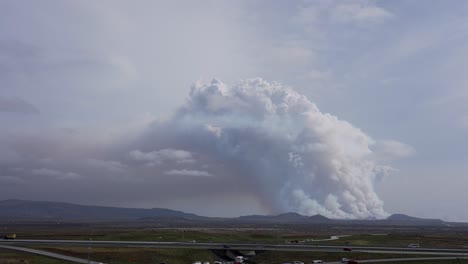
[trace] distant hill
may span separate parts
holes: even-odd
[[[235,219],[240,221],[255,222],[299,222],[303,223],[318,222],[326,222],[332,220],[320,215],[316,215],[308,217],[294,212],[288,212],[290,213],[285,213],[277,215],[254,215],[242,216]]]
[[[128,220],[149,217],[181,218],[192,219],[201,219],[203,217],[188,213],[168,209],[156,208],[151,209],[129,208],[125,208],[98,206],[90,206],[59,202],[34,201],[20,200],[5,200],[0,202],[0,218],[44,219],[130,219]]]
[[[54,220],[58,219],[65,220],[77,220],[122,221],[133,221],[137,220],[143,222],[161,221],[172,222],[184,222],[196,220],[204,221],[208,223],[225,224],[235,225],[240,224],[330,224],[373,225],[442,225],[447,223],[439,219],[426,219],[418,218],[402,214],[394,214],[383,220],[342,220],[330,219],[321,215],[305,216],[297,213],[291,212],[274,215],[250,215],[232,218],[219,218],[205,217],[179,211],[161,208],[144,209],[142,208],[127,208],[81,205],[69,203],[40,201],[16,200],[5,200],[0,202],[0,219],[6,219],[10,220],[15,219]]]
[[[298,213],[290,212],[289,213],[285,213],[274,216],[271,216],[271,217],[276,219],[291,220],[302,220],[308,218]]]
[[[393,214],[386,219],[386,221],[391,222],[395,222],[418,223],[444,223],[444,221],[439,219],[427,219],[414,217],[403,214]]]
[[[309,219],[310,221],[319,222],[325,222],[332,221],[332,220],[326,217],[319,214],[315,214],[317,215],[310,216]]]

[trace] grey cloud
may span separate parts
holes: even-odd
[[[164,174],[169,175],[173,175],[188,176],[192,176],[207,177],[214,176],[208,172],[205,171],[195,170],[179,169],[181,170],[173,170],[165,171]]]
[[[41,169],[34,169],[30,172],[35,175],[42,176],[50,176],[56,178],[54,179],[63,180],[72,180],[81,178],[82,177],[78,174],[73,172],[65,172],[53,169],[43,168],[39,168]]]
[[[9,184],[22,184],[26,183],[26,181],[19,177],[9,176],[1,176],[0,174],[0,183],[8,185]]]
[[[17,97],[9,98],[0,96],[0,112],[8,112],[26,114],[37,114],[40,112],[39,111],[35,106],[28,102],[22,99]]]
[[[108,160],[91,159],[87,159],[86,162],[89,166],[94,167],[100,169],[104,169],[113,172],[122,172],[128,167],[125,165],[118,161]]]
[[[352,2],[342,2],[337,5],[333,9],[331,13],[331,18],[336,21],[341,22],[379,22],[389,18],[393,17],[392,13],[385,9],[376,5],[371,4],[367,1],[356,1]]]
[[[394,15],[388,10],[373,2],[365,0],[351,0],[349,1],[313,1],[309,2],[298,10],[298,13],[291,19],[293,23],[306,24],[304,25],[321,24],[325,21],[333,23],[361,23],[365,22],[370,23],[377,23],[393,17]]]
[[[170,161],[178,163],[193,163],[194,161],[191,153],[187,151],[183,150],[175,149],[168,148],[150,152],[143,152],[139,150],[132,150],[129,154],[132,159],[136,161],[141,161],[145,162],[147,166],[151,166],[160,165],[166,161]]]
[[[411,146],[407,144],[394,140],[379,140],[381,141],[377,141],[377,142],[373,148],[377,153],[384,156],[384,158],[404,158],[409,157],[415,154],[416,153],[415,149]]]

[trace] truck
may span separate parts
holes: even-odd
[[[16,239],[16,234],[12,233],[5,235],[4,239]]]

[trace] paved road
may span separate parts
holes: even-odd
[[[288,245],[268,244],[246,243],[198,243],[176,242],[131,241],[99,241],[77,240],[0,240],[0,247],[13,249],[17,248],[27,252],[39,254],[52,257],[61,256],[59,258],[74,261],[80,263],[88,263],[87,260],[79,259],[47,252],[4,245],[48,245],[71,246],[83,246],[120,247],[145,247],[168,248],[183,248],[206,249],[218,249],[245,250],[296,251],[336,252],[343,252],[343,246],[305,245]],[[468,249],[448,249],[426,248],[407,248],[385,247],[352,247],[353,251],[347,253],[359,252],[376,253],[431,255],[432,257],[385,259],[363,260],[359,263],[371,263],[403,261],[430,260],[444,260],[460,258],[468,259]],[[327,262],[333,264],[337,264],[341,262]],[[91,263],[97,264],[95,261]]]
[[[358,260],[360,264],[361,263],[375,263],[390,262],[409,261],[417,261],[436,260],[447,260],[464,259],[468,259],[468,257],[427,257],[425,258],[400,258],[386,259],[382,259],[362,260]],[[325,264],[344,264],[339,261],[335,262],[325,262]]]
[[[1,248],[12,250],[25,252],[34,254],[39,255],[46,256],[52,258],[64,260],[77,263],[96,264],[102,264],[101,262],[89,261],[85,259],[78,258],[49,252],[45,251],[26,248],[21,247],[11,246],[0,245],[0,249]]]
[[[92,246],[115,247],[145,247],[168,248],[183,248],[206,249],[226,249],[226,246],[233,250],[258,250],[281,251],[307,251],[330,252],[343,252],[343,246],[306,245],[282,244],[239,243],[198,243],[176,242],[131,241],[101,241],[79,240],[0,240],[0,245],[57,245],[80,246]],[[353,252],[382,253],[412,254],[425,255],[434,255],[461,256],[468,255],[468,249],[448,249],[426,248],[407,248],[385,247],[352,247]]]

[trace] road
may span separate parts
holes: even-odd
[[[11,246],[0,245],[0,249],[1,248],[18,251],[30,253],[38,255],[46,256],[52,258],[64,260],[77,263],[96,264],[102,264],[101,262],[89,261],[86,259],[84,259],[58,254],[45,251],[26,248],[21,247]]]
[[[359,263],[375,263],[390,262],[409,261],[417,261],[436,260],[447,260],[464,259],[468,259],[468,257],[428,257],[424,258],[403,258],[383,259],[377,259],[363,260],[359,260]],[[335,262],[325,262],[325,264],[344,264],[339,261]]]
[[[18,248],[10,245],[22,245],[26,246],[43,245],[68,246],[123,247],[144,247],[169,248],[215,249],[246,250],[278,251],[305,251],[328,252],[343,252],[343,246],[308,245],[274,244],[244,243],[201,243],[179,242],[165,242],[143,241],[101,241],[77,240],[0,240],[0,247],[13,249]],[[377,253],[403,254],[414,255],[431,255],[431,257],[406,258],[390,259],[363,260],[359,263],[371,263],[395,261],[422,260],[440,260],[462,258],[468,258],[468,249],[449,249],[427,248],[407,248],[385,247],[352,247],[353,251],[348,253],[356,252]],[[19,248],[31,253],[41,252],[40,254],[52,257],[59,254],[33,250],[31,249]],[[87,263],[87,260],[78,259],[61,255],[58,255],[67,258],[77,260],[78,263]],[[339,262],[327,262],[330,263],[341,263]]]
[[[343,252],[343,246],[308,245],[286,244],[271,244],[249,243],[202,243],[180,242],[165,242],[143,241],[107,241],[73,240],[0,240],[0,245],[56,245],[79,246],[92,246],[115,247],[145,247],[168,248],[182,248],[205,249],[225,249],[227,245],[231,250],[260,250],[283,251],[309,251],[332,252]],[[353,252],[382,253],[386,253],[430,255],[438,255],[461,256],[468,255],[468,249],[449,249],[427,248],[408,248],[386,247],[352,247]]]

